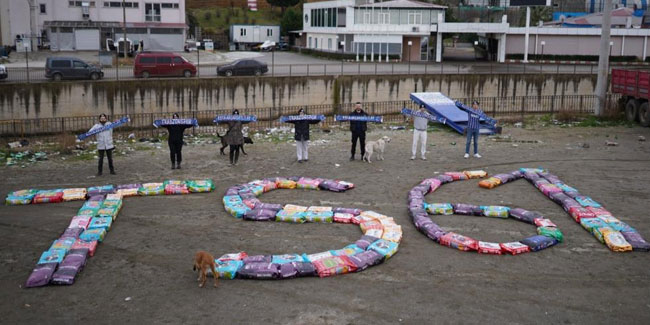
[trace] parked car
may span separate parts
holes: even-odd
[[[225,76],[242,75],[254,75],[259,76],[269,71],[268,70],[267,64],[255,60],[247,59],[241,59],[225,65],[219,66],[217,69],[217,74]]]
[[[48,57],[46,61],[45,72],[45,77],[52,80],[58,81],[64,79],[87,79],[96,80],[103,78],[104,74],[101,69],[101,67],[89,64],[77,58],[71,57]]]
[[[134,76],[137,77],[148,78],[151,76],[182,76],[187,78],[195,76],[197,72],[196,66],[183,57],[175,53],[155,52],[141,52],[136,57],[134,65]]]
[[[5,66],[4,65],[0,65],[0,79],[6,79],[8,76],[7,70]]]
[[[280,41],[282,42],[279,42],[276,48],[279,50],[284,51],[290,50],[289,49],[289,44],[286,42]]]

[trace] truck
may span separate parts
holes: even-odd
[[[643,126],[650,126],[650,111],[648,102],[650,98],[650,71],[626,69],[612,69],[612,74],[611,89],[612,93],[616,93],[621,94],[625,105],[625,115],[627,119],[632,122],[638,121]]]

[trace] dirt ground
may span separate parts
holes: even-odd
[[[21,288],[42,253],[62,232],[82,203],[76,202],[45,205],[0,207],[0,288],[0,312],[4,323],[200,323],[236,324],[255,323],[312,324],[431,323],[530,323],[641,324],[650,322],[650,253],[613,253],[573,221],[564,211],[523,179],[492,190],[479,189],[476,180],[452,183],[427,196],[427,201],[509,205],[539,211],[559,226],[566,241],[545,251],[517,256],[490,256],[458,251],[434,243],[416,230],[407,214],[406,198],[408,190],[421,180],[445,171],[483,169],[491,173],[507,172],[520,167],[544,167],[585,194],[604,204],[606,208],[650,239],[648,210],[650,171],[650,142],[637,141],[640,135],[650,138],[649,128],[569,128],[549,127],[536,129],[505,128],[519,142],[495,142],[482,137],[480,145],[484,159],[462,159],[464,138],[448,131],[429,132],[428,161],[410,161],[411,132],[374,129],[367,135],[369,139],[390,135],[385,161],[373,163],[349,162],[349,132],[315,133],[308,164],[295,163],[295,147],[290,143],[258,142],[247,147],[247,153],[236,167],[227,167],[227,157],[218,155],[216,145],[204,144],[185,146],[183,170],[170,170],[166,145],[158,150],[138,151],[116,159],[117,176],[94,177],[96,162],[50,160],[25,168],[1,166],[0,196],[25,187],[49,188],[157,181],[174,178],[213,178],[218,188],[211,194],[128,198],[112,229],[72,286],[53,286],[31,289]],[[279,190],[261,196],[265,202],[342,206],[371,209],[393,217],[405,233],[398,253],[386,262],[362,272],[327,278],[303,278],[281,281],[221,280],[218,288],[199,289],[191,269],[193,252],[204,249],[216,255],[244,250],[250,254],[311,253],[340,248],[360,238],[360,230],[354,225],[245,222],[226,214],[220,199],[228,186],[275,175],[300,175],[341,179],[355,183],[357,188],[341,194],[319,191]],[[535,227],[512,220],[458,216],[433,217],[442,227],[483,240],[506,242],[534,235]],[[616,140],[620,146],[605,146],[605,140]]]

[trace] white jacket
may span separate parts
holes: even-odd
[[[112,135],[113,129],[101,132],[95,135],[97,142],[97,150],[108,150],[114,148]],[[93,126],[90,130],[91,131],[98,129],[111,124],[110,121],[105,124],[98,123]]]

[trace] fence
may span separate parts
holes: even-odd
[[[501,120],[522,120],[528,115],[551,114],[561,112],[568,112],[578,114],[591,114],[596,103],[596,95],[574,95],[554,96],[543,96],[486,97],[458,98],[462,102],[467,103],[475,100],[479,101],[483,110],[489,115]],[[69,117],[34,119],[6,120],[0,120],[0,136],[5,138],[35,136],[53,136],[63,134],[79,134],[85,132],[98,121],[96,116],[84,116],[82,117]],[[296,115],[299,108],[305,108],[309,114],[321,114],[326,116],[325,125],[338,124],[334,120],[334,114],[345,114],[352,111],[354,104],[350,103],[336,105],[328,104],[321,105],[254,108],[239,108],[240,114],[251,114],[257,116],[259,122],[247,124],[253,131],[288,125],[279,121],[279,117],[285,115]],[[159,132],[166,133],[153,127],[153,121],[162,118],[170,118],[169,114],[149,113],[132,114],[130,123],[113,131],[124,134],[135,133],[137,137],[157,136]],[[404,117],[399,113],[403,107],[414,108],[415,104],[408,100],[400,101],[374,102],[364,103],[364,108],[369,115],[382,115],[385,123],[398,122],[404,122]],[[206,110],[180,113],[181,118],[196,118],[201,126],[191,130],[195,134],[212,134],[226,131],[212,122],[216,115],[230,114],[231,110]],[[607,104],[609,108],[614,107],[620,95],[613,94],[608,96]]]

